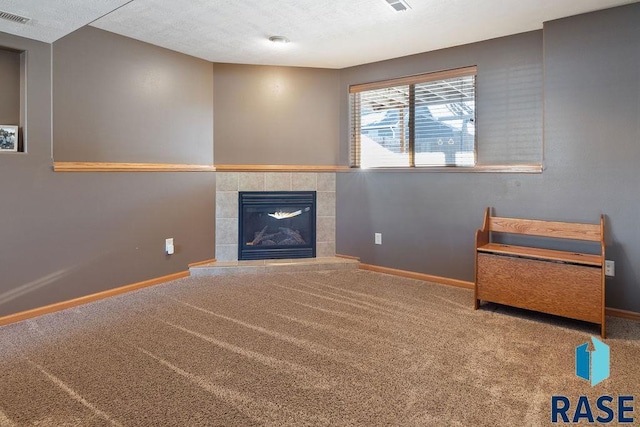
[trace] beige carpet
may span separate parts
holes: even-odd
[[[549,425],[551,395],[566,395],[576,402],[579,395],[635,395],[635,421],[640,422],[640,323],[609,318],[611,378],[594,387],[574,375],[574,348],[598,333],[597,326],[489,305],[474,312],[471,291],[363,271],[330,271],[257,276],[193,277],[0,328],[0,426],[26,425],[51,426],[81,425],[164,426],[214,425],[227,426],[282,425],[511,426]]]

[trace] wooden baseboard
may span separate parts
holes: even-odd
[[[360,269],[389,274],[404,277],[416,279],[435,283],[469,289],[473,290],[475,287],[475,283],[460,280],[420,273],[368,264],[364,264],[360,263]],[[640,321],[640,313],[636,312],[608,307],[606,307],[606,315],[613,317],[623,318],[636,321]],[[335,256],[338,257],[360,260],[358,257],[339,255]]]
[[[208,264],[213,263],[217,261],[216,258],[211,259],[189,264],[188,265],[189,268],[195,267]]]
[[[360,261],[360,258],[355,256],[346,255],[336,254],[335,257],[347,259],[349,260]]]
[[[623,318],[638,321],[640,321],[640,313],[636,312],[619,309],[607,307],[605,311],[607,316]]]
[[[5,316],[0,318],[0,326],[25,320],[35,317],[100,300],[106,298],[129,292],[189,276],[189,271],[184,271],[144,281],[125,286],[88,295],[70,300],[64,301],[33,309]]]
[[[456,279],[448,278],[415,272],[367,264],[360,264],[360,269],[383,273],[425,281],[468,289],[474,289],[475,286],[473,282],[470,282]]]
[[[176,273],[93,294],[9,315],[0,318],[0,326],[6,325],[81,305],[148,287],[189,276],[188,270]],[[467,289],[474,289],[474,283],[465,281],[386,267],[367,264],[360,264],[360,269],[383,273]],[[605,315],[633,320],[640,321],[640,313],[607,307]],[[190,267],[215,262],[214,259],[189,264]],[[359,260],[358,257],[336,254],[336,257]]]

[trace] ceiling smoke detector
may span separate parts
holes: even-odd
[[[0,11],[0,18],[3,19],[11,21],[16,23],[25,24],[32,19],[10,13],[2,11]]]
[[[396,12],[405,11],[412,8],[410,6],[405,0],[385,0],[387,4],[389,4]]]

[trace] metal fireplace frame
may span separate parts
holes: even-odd
[[[316,191],[240,191],[238,197],[238,260],[279,259],[302,258],[316,258],[316,245],[317,203]],[[243,207],[248,206],[259,207],[275,205],[279,208],[311,207],[309,212],[311,224],[311,229],[309,233],[309,242],[305,245],[294,245],[252,246],[246,245],[244,235],[244,214]]]

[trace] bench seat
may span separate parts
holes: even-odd
[[[492,253],[504,255],[561,262],[583,265],[587,265],[601,267],[603,263],[603,257],[599,255],[581,253],[521,246],[509,245],[497,243],[489,243],[477,248],[477,251],[488,253]]]

